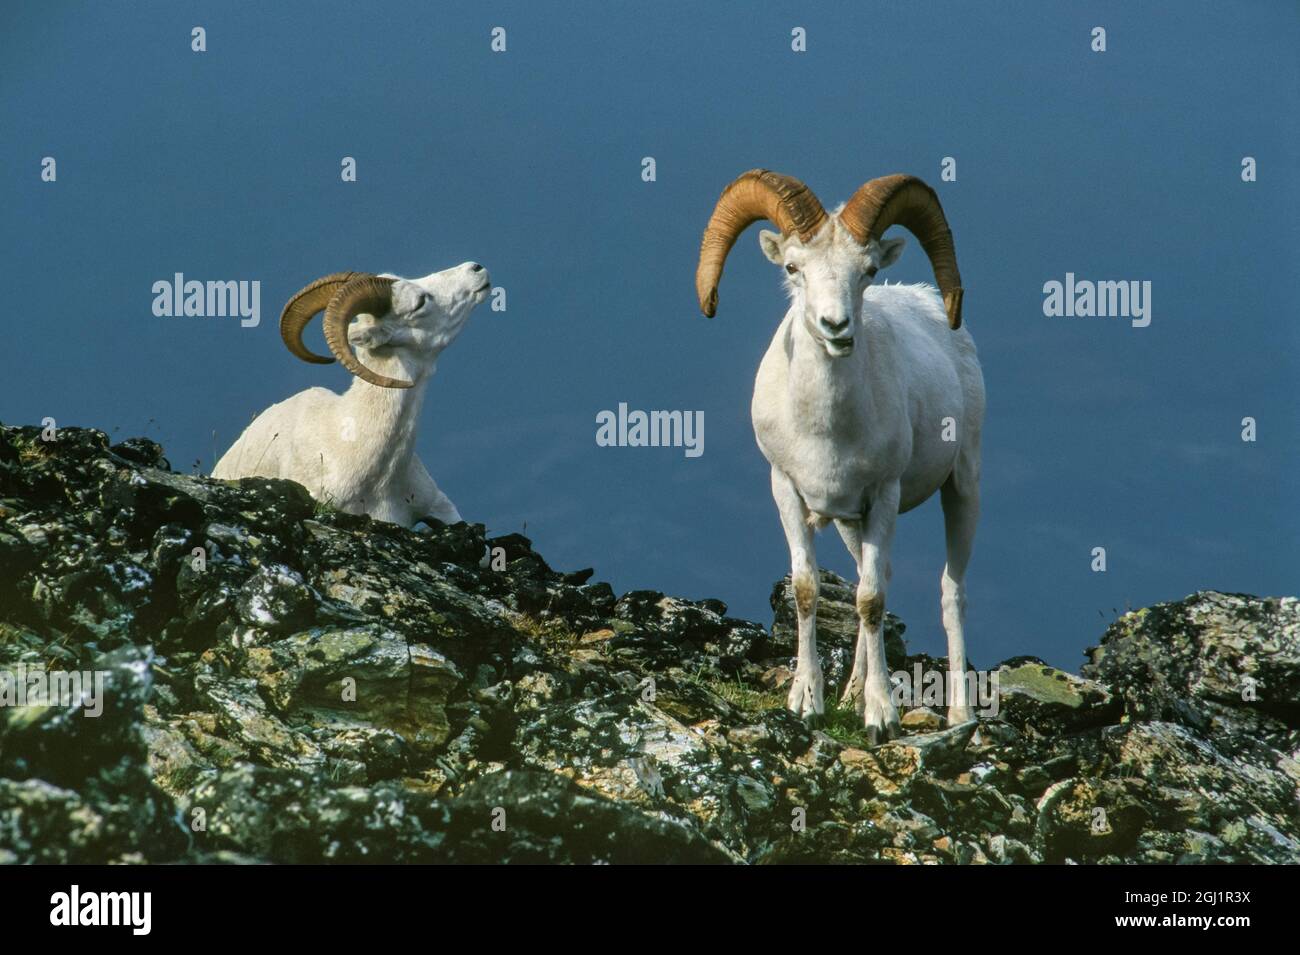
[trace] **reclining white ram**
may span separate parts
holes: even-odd
[[[443,494],[415,453],[416,427],[426,387],[436,368],[437,357],[460,333],[471,311],[489,295],[490,277],[480,264],[470,262],[417,279],[353,272],[333,273],[314,282],[293,296],[280,317],[281,336],[290,351],[305,362],[330,363],[335,359],[312,354],[301,341],[305,326],[324,308],[324,333],[331,352],[356,378],[342,396],[321,387],[310,388],[264,410],[214,467],[213,478],[230,479],[254,476],[290,479],[303,485],[317,500],[348,512],[409,526],[430,518],[452,524],[462,519],[455,505]]]

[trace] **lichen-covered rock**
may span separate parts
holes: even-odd
[[[317,599],[298,572],[284,565],[270,564],[261,566],[243,585],[236,603],[237,612],[242,623],[272,633],[287,633],[303,628],[312,622]]]
[[[0,428],[0,862],[842,862],[986,864],[1057,862],[1300,862],[1300,665],[1296,601],[1207,593],[1124,616],[1106,634],[1080,677],[1023,656],[1000,665],[996,714],[948,728],[942,704],[917,699],[903,714],[904,737],[871,747],[854,712],[833,706],[815,727],[783,708],[795,640],[788,579],[773,588],[774,627],[731,618],[719,600],[689,601],[647,590],[618,595],[589,571],[555,572],[520,534],[492,538],[470,523],[413,531],[320,507],[295,483],[252,479],[228,483],[173,473],[156,443],[70,428],[44,442],[37,428]],[[818,626],[830,700],[842,684],[858,629],[852,584],[823,571]],[[102,713],[86,716],[86,698],[20,705],[10,674],[30,671],[103,674]],[[906,653],[901,620],[886,617],[890,669],[942,671],[946,662]]]
[[[1209,732],[1276,736],[1300,728],[1300,601],[1293,597],[1266,599],[1243,595],[1205,592],[1180,601],[1127,613],[1106,630],[1098,647],[1092,648],[1084,674],[1114,687],[1132,718],[1172,720]]]
[[[38,685],[33,674],[53,672],[59,665],[28,653],[6,659],[3,652],[17,647],[6,640],[0,643],[0,756],[0,860],[21,863],[83,863],[128,862],[172,857],[183,848],[183,838],[173,822],[171,800],[153,784],[147,740],[141,732],[144,707],[152,688],[152,656],[131,646],[87,657],[84,673],[91,677],[78,696],[45,698],[45,704],[22,704],[11,697],[18,675],[29,693]]]
[[[1004,663],[998,668],[999,717],[1023,730],[1040,733],[1070,732],[1116,722],[1122,711],[1122,704],[1104,685],[1061,671],[1034,659]]]

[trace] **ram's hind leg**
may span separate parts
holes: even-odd
[[[941,604],[943,625],[947,636],[949,669],[948,717],[949,725],[965,722],[972,718],[966,669],[967,665],[964,632],[966,600],[965,573],[971,555],[980,506],[977,480],[970,479],[958,483],[955,473],[941,488],[941,500],[944,513],[947,561],[941,580]]]
[[[815,623],[819,586],[818,572],[815,558],[814,529],[808,510],[794,485],[784,473],[772,467],[772,490],[790,551],[792,586],[795,598],[798,633],[798,645],[796,671],[788,694],[787,706],[793,713],[806,717],[818,717],[824,712],[823,675],[817,649]]]

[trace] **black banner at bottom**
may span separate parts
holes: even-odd
[[[1104,867],[832,868],[745,875],[651,867],[601,875],[462,867],[262,867],[258,866],[70,867],[0,868],[0,909],[10,938],[26,938],[31,933],[77,933],[79,943],[97,935],[117,943],[148,939],[207,945],[227,940],[287,939],[335,944],[395,932],[437,936],[437,923],[456,934],[475,924],[497,942],[515,930],[531,941],[548,926],[581,936],[604,927],[646,939],[661,931],[682,940],[684,931],[729,940],[807,929],[806,905],[827,918],[827,929],[845,914],[864,926],[876,918],[895,943],[932,931],[947,939],[954,930],[1066,930],[1071,941],[1109,933],[1200,932],[1210,936],[1290,925],[1293,869],[1286,867]]]

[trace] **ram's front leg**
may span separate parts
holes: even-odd
[[[772,467],[772,489],[791,555],[791,579],[795,598],[798,634],[798,645],[796,671],[788,694],[787,707],[796,714],[809,718],[819,718],[824,710],[823,675],[817,649],[815,623],[819,584],[814,545],[814,531],[807,508],[793,483],[784,473]]]
[[[446,524],[455,524],[463,521],[463,518],[454,504],[446,495],[439,490],[436,498],[430,501],[423,510],[423,518],[434,518]]]
[[[447,524],[455,524],[463,520],[457,508],[435,483],[420,460],[413,460],[411,471],[411,480],[414,516],[412,523],[434,519]]]
[[[853,669],[844,697],[846,702],[852,702],[862,716],[869,741],[874,744],[898,736],[901,730],[897,709],[892,702],[883,634],[886,590],[888,581],[890,551],[898,510],[900,487],[894,482],[872,498],[868,514],[860,529],[859,580],[856,596],[859,626]],[[853,535],[841,527],[841,533],[850,548]]]

